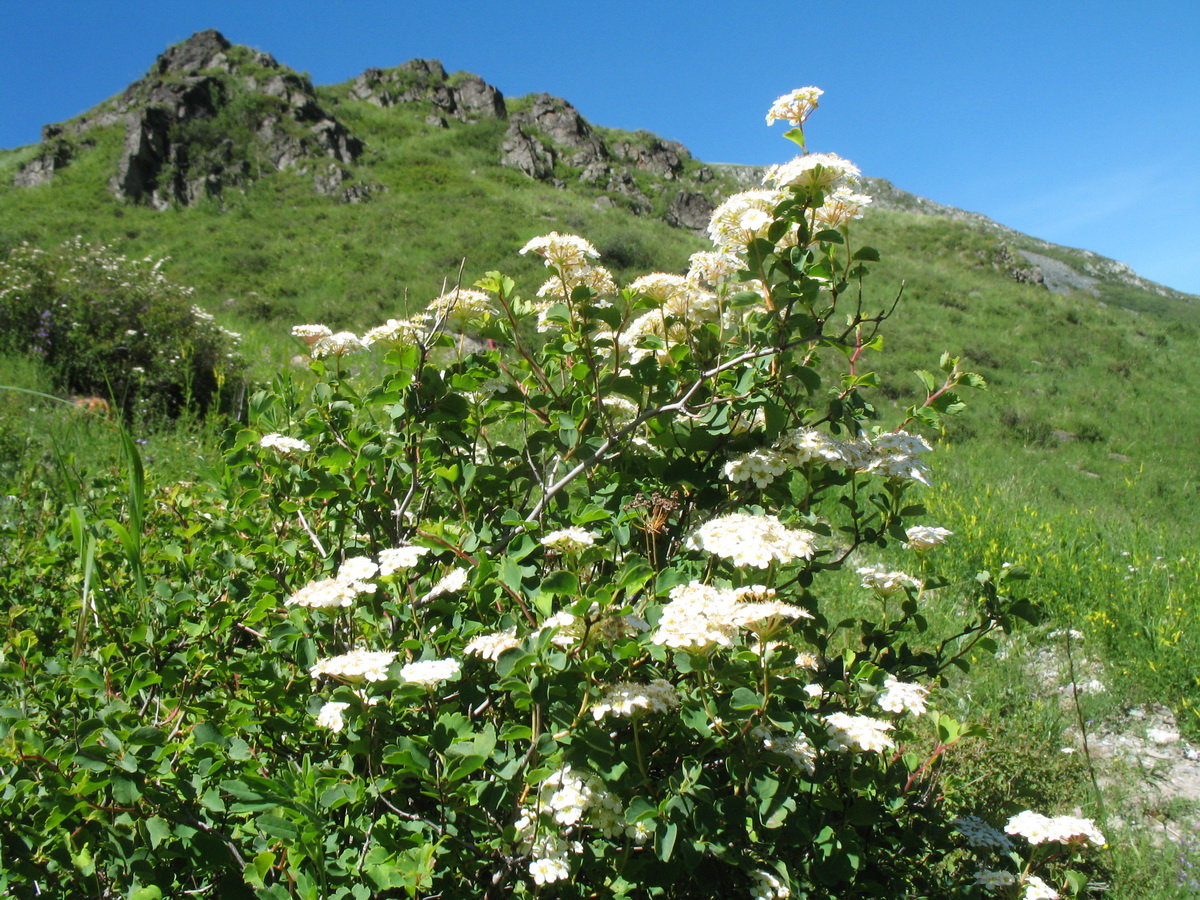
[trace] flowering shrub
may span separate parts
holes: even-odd
[[[878,379],[864,367],[895,304],[874,299],[864,280],[875,251],[852,246],[848,217],[831,226],[821,211],[857,170],[835,156],[803,157],[771,172],[772,187],[732,198],[713,214],[714,251],[697,254],[687,275],[653,274],[620,291],[586,239],[553,232],[522,249],[545,259],[548,281],[529,299],[499,272],[437,298],[426,314],[356,335],[309,324],[294,328],[319,379],[305,396],[286,380],[250,399],[250,425],[229,438],[224,471],[212,484],[164,490],[145,521],[155,546],[134,574],[125,549],[74,519],[76,546],[92,546],[59,609],[15,612],[3,671],[14,687],[3,711],[6,884],[29,895],[156,896],[185,891],[301,898],[484,896],[719,898],[978,896],[983,889],[1054,891],[1055,866],[976,877],[980,858],[942,804],[937,760],[972,730],[935,709],[937,680],[1034,610],[1017,595],[1018,569],[953,585],[933,572],[949,531],[915,523],[923,508],[909,495],[931,481],[930,444],[915,431],[962,407],[958,387],[981,383],[946,355],[923,404],[884,424],[869,399]],[[838,621],[831,572],[855,566],[879,615]],[[864,551],[904,543],[921,577],[864,564]],[[959,631],[935,637],[922,612],[930,602],[954,605]],[[771,115],[802,124],[820,93],[783,97]],[[1042,828],[1073,850],[1095,831],[1080,824]],[[355,372],[371,353],[379,378]]]
[[[216,324],[212,315],[194,304],[191,289],[172,282],[161,273],[162,260],[128,258],[103,245],[87,245],[78,237],[49,252],[19,244],[0,263],[0,350],[30,354],[45,361],[63,392],[114,399],[128,413],[176,415],[185,406],[203,413],[228,383],[232,391],[244,368],[237,352],[238,335]]]

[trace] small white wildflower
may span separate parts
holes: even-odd
[[[905,533],[907,540],[901,545],[905,549],[910,549],[920,552],[926,551],[945,542],[949,537],[953,536],[953,532],[941,527],[919,525],[908,528]]]
[[[889,596],[900,592],[907,588],[920,590],[922,586],[921,581],[900,571],[888,571],[885,566],[877,564],[872,566],[859,567],[856,571],[862,578],[861,583],[863,587],[873,590],[881,596]]]
[[[1049,886],[1039,876],[1027,875],[1025,882],[1025,890],[1022,896],[1022,900],[1056,900],[1060,897],[1059,893]]]
[[[275,451],[283,455],[289,455],[299,452],[307,452],[311,450],[311,446],[305,440],[293,438],[277,433],[272,433],[263,436],[259,442],[261,447]]]
[[[489,660],[495,661],[505,650],[517,647],[520,643],[516,637],[516,627],[500,632],[490,633],[476,636],[464,647],[464,653],[471,655],[476,655]]]
[[[386,549],[380,552],[378,560],[379,577],[385,578],[394,574],[401,569],[411,568],[417,565],[421,557],[430,552],[429,548],[417,545],[408,545],[400,547]]]
[[[910,712],[916,715],[922,715],[926,710],[926,696],[929,689],[921,685],[901,682],[888,675],[882,691],[876,696],[876,704],[882,709],[888,712],[897,713]]]
[[[772,105],[766,116],[766,122],[768,126],[779,120],[786,121],[795,126],[802,126],[806,120],[818,107],[818,101],[823,91],[817,87],[809,86],[796,89],[778,98]]]
[[[1093,820],[1071,816],[1048,817],[1032,811],[1026,810],[1010,818],[1004,829],[1005,833],[1023,836],[1032,844],[1055,842],[1077,846],[1103,846],[1107,843],[1106,839],[1096,826]]]
[[[647,684],[620,682],[606,688],[598,703],[592,709],[593,718],[598,721],[609,715],[624,717],[631,717],[640,712],[663,713],[675,708],[679,705],[679,697],[675,688],[664,679],[656,679]]]
[[[358,680],[381,681],[387,679],[387,670],[398,654],[394,651],[373,651],[361,649],[355,649],[339,656],[321,659],[310,669],[311,676],[327,675],[341,680],[354,681]]]
[[[461,665],[458,660],[450,658],[417,661],[404,665],[400,670],[400,676],[405,682],[418,684],[431,688],[444,681],[458,678],[461,671]]]
[[[299,589],[285,601],[285,605],[293,605],[316,609],[320,609],[351,606],[358,592],[352,584],[336,578],[313,581]]]
[[[975,883],[988,890],[999,892],[1004,888],[1016,885],[1016,876],[1010,872],[989,870],[980,870],[975,875]]]
[[[451,571],[441,578],[425,596],[423,601],[427,602],[445,594],[458,592],[466,586],[469,572],[465,569],[459,568]]]
[[[595,544],[595,536],[584,529],[577,526],[572,526],[567,528],[554,531],[546,535],[541,539],[541,543],[548,548],[563,553],[577,553]]]
[[[886,749],[894,747],[894,741],[885,733],[894,727],[889,723],[866,716],[838,712],[824,717],[829,738],[828,749],[841,752],[848,751],[869,751],[881,752]]]
[[[350,703],[330,701],[324,704],[318,714],[316,720],[317,725],[335,732],[340,732],[345,724],[343,716],[344,710],[348,708]]]
[[[806,530],[786,528],[776,516],[758,516],[739,513],[732,513],[707,521],[688,541],[688,547],[695,549],[701,549],[731,561],[736,566],[748,566],[766,568],[774,562],[786,564],[799,559],[811,559],[815,552],[814,535]]]

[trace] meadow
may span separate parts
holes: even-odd
[[[1148,809],[1143,795],[1097,782],[1097,766],[1079,747],[1079,730],[1098,732],[1133,709],[1167,705],[1187,738],[1200,737],[1197,587],[1200,576],[1194,521],[1200,305],[1107,281],[1094,293],[1057,294],[1012,280],[995,261],[996,236],[963,222],[880,208],[854,224],[854,246],[875,246],[864,310],[886,310],[903,283],[903,297],[879,352],[867,350],[863,365],[879,373],[879,386],[859,385],[869,418],[891,428],[927,396],[919,376],[946,350],[987,380],[987,391],[972,391],[966,411],[927,430],[934,447],[932,486],[913,490],[929,522],[951,530],[953,552],[940,559],[946,586],[924,613],[931,631],[954,631],[979,572],[1023,571],[1041,622],[995,635],[997,653],[965,658],[963,670],[943,671],[933,697],[960,721],[981,723],[990,737],[964,741],[941,760],[936,775],[961,812],[997,816],[1029,807],[1095,817],[1109,834],[1109,848],[1090,862],[1081,895],[1156,898],[1192,896],[1191,800]],[[123,643],[75,595],[104,590],[143,609],[229,601],[139,581],[144,571],[205,566],[192,558],[192,512],[202,510],[237,529],[238,490],[249,492],[246,427],[268,413],[253,408],[260,391],[292,404],[282,423],[299,425],[301,401],[331,376],[288,331],[306,321],[359,332],[388,318],[415,314],[448,286],[471,283],[500,267],[532,294],[542,261],[514,254],[526,239],[552,228],[590,237],[621,284],[650,269],[682,273],[700,238],[618,209],[596,209],[591,196],[533,183],[493,162],[498,124],[431,130],[349,102],[342,108],[379,148],[370,173],[389,188],[364,205],[336,204],[284,172],[218,204],[161,212],[111,202],[97,177],[119,149],[114,135],[99,135],[97,154],[50,185],[26,192],[0,188],[0,241],[7,250],[26,240],[48,250],[77,234],[113,245],[130,258],[167,256],[166,275],[195,289],[194,301],[240,337],[243,386],[220,382],[219,392],[239,398],[228,418],[190,408],[105,413],[73,404],[60,370],[11,343],[0,358],[0,580],[7,595],[5,664],[17,668],[67,635],[107,661]],[[296,558],[299,533],[231,541],[220,564],[252,581],[252,565]],[[877,616],[876,599],[862,597],[849,567],[822,581],[823,621]],[[345,385],[385,384],[396,363],[346,358]],[[1075,653],[1081,670],[1049,677],[1036,664],[1047,647]],[[900,568],[905,553],[895,545],[859,548],[856,560]],[[247,863],[263,890],[276,859]],[[6,183],[23,151],[0,153],[0,175]],[[136,771],[146,770],[159,737],[146,734]],[[256,633],[268,615],[258,607],[239,626]],[[100,698],[113,687],[80,682],[73,689]],[[1061,691],[1066,686],[1097,680],[1105,690]],[[87,872],[86,843],[70,862]],[[239,612],[211,612],[226,628]],[[452,488],[462,475],[439,474]]]

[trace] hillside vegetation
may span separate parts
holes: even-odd
[[[312,322],[358,331],[420,310],[448,286],[473,284],[489,270],[502,269],[530,297],[542,279],[542,262],[515,253],[531,237],[553,231],[585,235],[621,284],[649,271],[685,272],[690,254],[706,246],[696,211],[757,181],[755,170],[707,165],[652,135],[578,125],[566,102],[541,95],[490,103],[477,78],[422,62],[371,73],[340,85],[317,87],[264,55],[209,39],[165,53],[140,86],[53,130],[39,146],[0,151],[0,251],[27,242],[48,251],[74,238],[110,245],[132,259],[166,257],[162,273],[194,290],[190,300],[241,336],[252,384],[274,381],[279,391],[301,390],[310,374],[289,361],[304,348],[286,335],[293,324]],[[956,533],[960,578],[1008,564],[1027,568],[1048,624],[1011,644],[1011,661],[1067,628],[1079,631],[1104,692],[1084,699],[1087,715],[1100,722],[1133,706],[1166,703],[1186,733],[1200,733],[1200,614],[1189,601],[1200,588],[1200,552],[1194,530],[1200,440],[1200,300],[1145,281],[1110,260],[1020,235],[986,220],[907,195],[883,182],[867,181],[876,202],[854,226],[855,245],[877,248],[863,309],[884,310],[902,295],[882,353],[867,357],[886,387],[872,397],[882,423],[895,424],[926,392],[914,371],[935,369],[938,355],[948,350],[989,384],[938,437],[934,485],[922,498],[934,521]],[[61,409],[49,395],[66,394],[46,365],[15,347],[0,359],[0,391],[1,563],[8,586],[38,581],[49,547],[70,540],[54,517],[123,482],[131,448],[119,441],[111,422]],[[1016,743],[1013,760],[966,760],[985,778],[1009,771],[1011,791],[1089,805],[1091,784],[1077,757],[1055,756],[1078,717],[995,663],[944,688],[962,712]],[[199,480],[218,455],[221,423],[184,416],[182,422],[134,421],[150,485]],[[131,198],[112,187],[131,153],[127,118],[168,95],[175,102],[206,78],[204,113],[164,142],[153,188]],[[1129,897],[1173,896],[1170,852],[1160,866],[1117,860]],[[38,165],[50,175],[27,184]],[[1190,822],[1188,805],[1170,815]]]

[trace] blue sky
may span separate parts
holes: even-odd
[[[448,70],[470,70],[512,96],[541,90],[567,98],[594,124],[651,131],[682,142],[705,161],[765,164],[791,158],[781,125],[767,130],[763,117],[773,98],[795,87],[814,84],[827,92],[807,128],[810,150],[839,153],[870,174],[939,202],[980,212],[1023,232],[1125,261],[1144,276],[1181,290],[1200,292],[1200,0],[995,0],[985,3],[860,0],[718,3],[707,0],[618,2],[294,0],[288,4],[223,0],[10,3],[0,38],[0,148],[37,142],[41,125],[81,113],[142,75],[165,47],[205,28],[216,28],[233,42],[254,46],[326,85],[418,57],[440,58]]]

